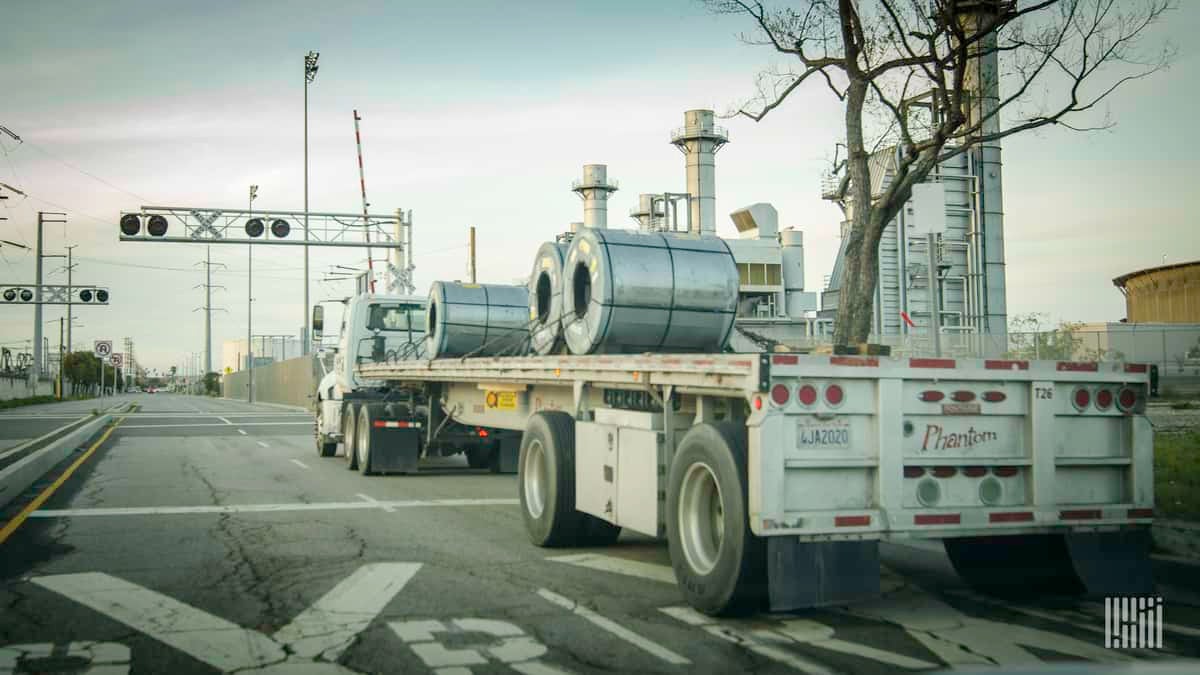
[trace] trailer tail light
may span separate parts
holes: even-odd
[[[1021,512],[994,512],[989,515],[989,523],[995,523],[1026,522],[1032,522],[1034,519],[1034,513],[1027,511]]]
[[[963,473],[965,476],[974,478],[984,476],[987,472],[987,468],[982,466],[972,466],[963,468]]]
[[[854,516],[835,516],[834,523],[836,527],[864,527],[870,525],[871,519],[871,515],[858,515]]]
[[[1154,517],[1154,508],[1134,508],[1128,510],[1127,516],[1131,519],[1146,519]]]
[[[815,404],[818,398],[818,392],[814,386],[805,384],[797,390],[797,398],[800,403],[805,406],[811,406]]]
[[[1121,389],[1118,395],[1117,400],[1118,407],[1123,411],[1129,411],[1133,409],[1137,402],[1137,392],[1129,387]]]
[[[1072,402],[1077,410],[1082,411],[1088,407],[1090,403],[1090,394],[1087,389],[1080,388],[1075,390],[1072,396]]]
[[[790,397],[790,393],[788,387],[782,384],[777,384],[772,387],[770,394],[773,403],[778,406],[783,406],[787,404]]]
[[[957,468],[953,466],[939,466],[931,468],[931,474],[937,478],[946,478],[953,477],[957,472]]]
[[[833,384],[826,387],[825,392],[825,399],[827,404],[833,407],[840,406],[844,400],[844,389],[839,385]]]
[[[753,403],[755,410],[761,410],[763,406],[762,397],[756,395],[753,400]]]
[[[974,401],[976,396],[974,392],[963,390],[956,391],[951,395],[952,401],[963,403]]]
[[[933,390],[928,390],[921,393],[920,398],[921,401],[935,403],[944,399],[944,392]]]
[[[1011,477],[1016,476],[1019,472],[1019,468],[1014,466],[1001,466],[997,467],[993,467],[992,472],[995,476],[1002,477]]]
[[[1100,410],[1106,410],[1110,408],[1113,402],[1113,395],[1111,391],[1107,389],[1101,389],[1096,394],[1095,401],[1096,407]]]
[[[923,467],[915,466],[905,466],[903,470],[903,474],[905,478],[920,478],[925,474],[925,470]]]
[[[992,403],[998,403],[1006,400],[1006,395],[1004,392],[992,390],[994,391],[990,391],[984,392],[981,397],[984,401]]]
[[[482,428],[477,428],[477,435],[481,438],[485,438],[489,436],[489,430]]]
[[[961,518],[960,514],[918,514],[914,516],[914,524],[919,525],[957,525],[961,523]]]

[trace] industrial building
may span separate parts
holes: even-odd
[[[1200,324],[1200,260],[1145,269],[1129,273],[1113,279],[1113,284],[1125,295],[1126,307],[1126,323]]]

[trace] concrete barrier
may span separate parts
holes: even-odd
[[[59,463],[69,456],[113,419],[112,414],[101,414],[94,419],[86,422],[61,438],[53,441],[0,471],[0,507],[4,506],[21,494]]]
[[[256,366],[254,370],[254,394],[255,402],[271,403],[312,409],[316,386],[322,374],[320,366],[313,354],[273,363],[265,366]],[[226,398],[246,401],[249,371],[244,371],[224,375],[222,385],[222,395]]]

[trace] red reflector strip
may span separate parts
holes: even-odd
[[[378,428],[420,428],[420,423],[415,422],[393,421],[386,421],[378,420],[373,422],[373,427]]]
[[[772,363],[776,365],[794,365],[798,363],[798,355],[774,355],[772,358]]]
[[[1101,519],[1103,513],[1098,509],[1081,509],[1079,510],[1064,510],[1060,512],[1060,519],[1065,520],[1082,520]]]
[[[975,393],[967,390],[955,391],[951,396],[951,400],[958,402],[970,402],[975,400]]]
[[[1057,371],[1088,372],[1094,372],[1098,371],[1098,364],[1095,362],[1070,362],[1062,361],[1057,363]]]
[[[1147,372],[1147,364],[1125,364],[1124,368],[1124,372],[1131,373],[1143,373]]]
[[[1022,360],[985,360],[985,369],[1002,370],[1028,370],[1029,366],[1028,361]]]
[[[962,471],[965,476],[972,477],[980,477],[986,475],[988,468],[981,466],[964,467]]]
[[[1002,477],[1011,477],[1017,475],[1019,472],[1019,468],[1014,466],[1001,466],[992,468],[994,475]]]
[[[905,466],[903,470],[903,474],[905,478],[919,478],[925,474],[925,470],[923,467],[915,466]]]
[[[960,514],[919,514],[914,516],[914,524],[919,525],[955,525],[960,524],[961,518]]]
[[[1154,508],[1135,508],[1128,510],[1128,518],[1135,519],[1154,518]]]
[[[869,526],[871,521],[871,515],[860,515],[856,516],[835,516],[834,523],[836,527],[856,527]]]
[[[830,365],[865,367],[877,367],[879,363],[877,358],[867,358],[840,356],[832,356],[830,359]]]
[[[957,471],[956,467],[952,466],[936,466],[931,469],[931,472],[934,477],[943,478],[953,477]]]
[[[956,361],[953,359],[922,358],[912,358],[910,361],[910,367],[917,368],[956,368]]]
[[[1031,512],[1004,512],[1000,513],[993,513],[989,514],[989,522],[994,523],[1017,522],[1030,522],[1034,520],[1034,514]]]
[[[982,399],[987,402],[997,403],[1006,400],[1006,393],[999,391],[987,391],[982,395]]]

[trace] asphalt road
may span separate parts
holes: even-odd
[[[158,394],[129,396],[141,406],[0,546],[0,672],[75,672],[198,673],[222,672],[541,673],[639,672],[885,673],[990,665],[1038,665],[1074,659],[1108,662],[1172,660],[1200,656],[1200,566],[1179,560],[1157,560],[1166,624],[1164,649],[1128,651],[1104,649],[1102,604],[1057,598],[1019,605],[983,598],[962,587],[937,544],[884,545],[883,598],[859,606],[716,621],[689,611],[673,584],[665,544],[634,536],[602,549],[545,550],[529,545],[517,506],[515,476],[469,470],[462,461],[449,460],[417,476],[367,477],[348,471],[342,458],[317,458],[309,414],[237,402]]]

